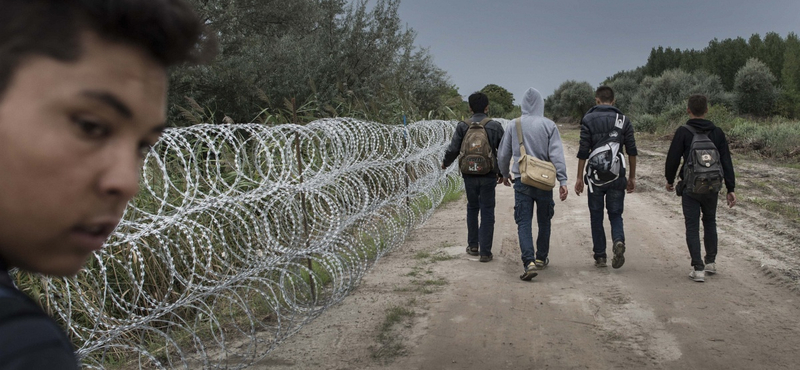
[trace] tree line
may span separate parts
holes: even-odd
[[[619,72],[601,83],[615,89],[618,104],[622,110],[642,114],[657,115],[674,110],[683,110],[682,104],[688,96],[695,93],[702,93],[708,96],[711,104],[720,105],[736,113],[761,117],[777,115],[794,119],[800,117],[800,41],[795,33],[789,33],[785,39],[771,31],[762,39],[759,34],[754,34],[747,40],[740,38],[710,41],[707,47],[701,50],[687,50],[659,47],[652,49],[645,65],[633,70]],[[547,107],[549,116],[580,118],[585,110],[593,105],[592,87],[588,82],[566,81],[548,99]]]
[[[170,76],[170,119],[178,125],[206,122],[220,122],[227,115],[226,121],[282,123],[291,122],[306,122],[316,118],[344,115],[389,123],[402,122],[401,116],[436,118],[461,114],[463,108],[462,99],[444,71],[436,66],[428,50],[414,46],[415,32],[402,23],[398,14],[399,0],[378,0],[368,7],[368,0],[347,1],[343,0],[190,0],[204,18],[210,30],[218,36],[220,53],[211,65],[176,68]]]

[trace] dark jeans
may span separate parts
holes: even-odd
[[[625,189],[614,189],[607,187],[594,187],[593,192],[587,193],[588,197],[588,203],[590,214],[591,231],[592,235],[594,258],[607,258],[606,249],[606,236],[604,226],[604,215],[603,211],[605,206],[607,211],[611,227],[612,242],[625,241],[622,215],[624,208]]]
[[[467,212],[468,246],[479,246],[480,250],[480,255],[492,255],[492,247],[495,218],[495,190],[497,183],[496,178],[490,177],[470,177],[464,176],[465,191],[467,198]],[[477,218],[480,213],[480,226]]]
[[[714,263],[717,254],[718,242],[716,223],[716,214],[718,199],[718,194],[710,194],[700,195],[685,192],[682,196],[682,207],[685,220],[686,236],[686,241],[691,257],[691,265],[697,269],[702,269],[704,266],[704,261],[701,257],[701,251],[699,231],[701,211],[704,233],[705,259],[705,263]]]
[[[547,191],[523,184],[518,178],[514,183],[515,197],[514,217],[518,228],[518,236],[520,247],[523,266],[536,259],[544,261],[547,259],[549,252],[549,244],[551,232],[551,220],[554,214],[554,203],[552,190]],[[532,222],[534,203],[536,206],[536,214],[538,229],[538,235],[536,243],[536,251],[535,256],[532,235]]]

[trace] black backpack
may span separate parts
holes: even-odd
[[[683,181],[685,185],[685,192],[697,194],[704,194],[717,193],[721,190],[723,182],[723,170],[720,161],[720,156],[719,152],[714,144],[709,138],[706,132],[699,132],[695,128],[688,125],[684,125],[693,135],[688,158],[685,159],[683,174]]]
[[[488,134],[484,126],[491,120],[488,117],[479,122],[467,122],[468,128],[463,138],[460,150],[459,167],[462,174],[471,175],[485,175],[491,172],[494,168],[495,158],[493,149],[488,139]]]
[[[626,166],[625,159],[621,149],[623,138],[622,130],[626,117],[616,114],[614,129],[608,133],[608,136],[594,147],[588,158],[586,166],[586,179],[589,186],[589,191],[592,192],[592,186],[600,186],[609,184],[619,178],[620,174],[624,174]]]

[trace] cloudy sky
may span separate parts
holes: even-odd
[[[417,32],[416,45],[429,49],[439,67],[447,71],[462,95],[467,95],[491,83],[502,86],[519,98],[528,87],[535,87],[548,97],[565,80],[588,81],[594,88],[607,77],[619,71],[632,69],[645,64],[651,48],[656,46],[703,49],[710,40],[741,37],[748,38],[755,33],[778,32],[784,39],[789,32],[800,33],[800,0],[768,0],[754,1],[732,0],[547,0],[400,0],[400,18]]]

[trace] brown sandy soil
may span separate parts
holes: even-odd
[[[445,205],[399,249],[380,260],[354,293],[297,333],[253,368],[296,369],[613,369],[795,369],[800,364],[800,300],[797,291],[798,241],[797,222],[778,217],[749,200],[763,198],[764,188],[756,196],[747,192],[756,185],[737,188],[741,203],[731,210],[721,203],[718,212],[720,250],[717,262],[719,273],[698,284],[687,277],[691,269],[679,199],[663,190],[664,145],[640,145],[638,189],[627,196],[624,217],[627,243],[626,264],[620,269],[593,267],[586,197],[571,193],[566,202],[557,202],[551,241],[550,266],[530,282],[518,280],[522,270],[513,215],[513,189],[498,185],[493,262],[483,264],[465,253],[465,199]],[[745,185],[764,177],[797,180],[797,170],[770,167],[758,162],[737,163],[738,180]],[[562,127],[567,147],[568,175],[575,176],[575,128]],[[396,324],[384,325],[388,317],[397,318]]]

